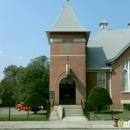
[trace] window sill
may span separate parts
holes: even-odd
[[[122,93],[130,93],[130,91],[122,91]]]

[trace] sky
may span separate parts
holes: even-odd
[[[0,0],[0,80],[4,78],[3,69],[8,66],[14,65],[26,67],[30,61],[30,60],[39,56],[44,55],[50,58],[50,46],[47,39],[46,32],[44,31],[51,29],[54,25],[60,14],[67,0]],[[90,38],[91,38],[100,31],[99,23],[105,19],[108,23],[107,29],[128,29],[127,25],[130,20],[130,0],[69,0],[71,5],[79,20],[83,27],[91,31]]]

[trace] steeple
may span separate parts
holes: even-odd
[[[51,32],[81,32],[86,33],[87,37],[89,36],[90,31],[87,30],[82,26],[73,10],[69,1],[70,0],[67,0],[67,2],[62,11],[59,17],[58,18],[57,22],[55,24],[51,29],[46,31],[48,38],[49,39]]]

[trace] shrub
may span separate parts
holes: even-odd
[[[88,102],[90,105],[94,105],[98,106],[98,111],[100,114],[101,108],[101,106],[110,105],[112,104],[112,101],[109,94],[106,89],[105,89],[102,87],[94,87],[90,92],[89,96],[88,97]]]
[[[40,106],[44,106],[42,105],[46,102],[45,99],[41,94],[37,93],[34,93],[30,95],[25,101],[23,105],[26,106],[34,106],[32,107]],[[33,112],[36,113],[36,111]]]
[[[125,107],[125,109],[130,111],[130,104],[127,104]]]

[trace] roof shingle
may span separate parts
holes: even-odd
[[[123,52],[123,48],[125,49],[129,45],[130,41],[130,31],[129,29],[115,30],[101,29],[101,31],[91,39],[88,41],[87,52],[86,56],[88,61],[87,66],[88,69],[96,67],[101,68],[106,66],[107,67],[106,63],[108,64],[115,61]],[[101,49],[97,51],[98,48],[100,48]],[[102,50],[102,55],[101,53]],[[93,55],[93,59],[92,57]],[[105,58],[102,58],[103,57]]]
[[[69,1],[68,0],[62,11],[57,21],[53,27],[54,28],[52,28],[49,30],[47,31],[52,32],[87,32],[89,31],[85,29],[80,23],[78,19],[71,6]]]

